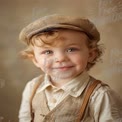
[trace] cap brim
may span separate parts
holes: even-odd
[[[91,35],[87,33],[84,29],[71,25],[57,24],[53,25],[50,25],[46,26],[43,28],[38,29],[33,31],[27,35],[28,40],[29,39],[33,36],[39,33],[48,32],[46,31],[51,31],[53,29],[69,29],[79,31],[86,33],[90,38],[91,36]]]

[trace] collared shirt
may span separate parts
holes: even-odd
[[[69,95],[74,96],[72,97],[77,97],[81,95],[82,92],[88,83],[89,79],[89,75],[85,72],[82,73],[82,74],[70,81],[61,87],[60,88],[56,87],[50,82],[50,78],[46,75],[44,82],[41,84],[37,91],[37,93],[38,93],[44,90],[45,92],[45,94],[47,98],[48,105],[51,111],[55,106],[56,108],[56,105],[60,103],[63,99]]]
[[[89,104],[89,116],[86,116],[86,119],[82,122],[121,122],[122,120],[122,102],[117,94],[110,89],[109,87],[103,86],[104,87],[100,87],[96,92],[95,90],[93,97],[92,95],[91,101]],[[49,108],[51,110],[58,104],[67,96],[70,95],[74,97],[78,97],[82,93],[84,89],[87,85],[89,80],[89,75],[85,72],[80,75],[59,88],[55,87],[50,81],[48,76],[46,74],[45,77],[44,82],[39,86],[36,93],[38,93],[44,91],[47,98]],[[30,95],[33,85],[34,87],[35,82],[40,78],[35,78],[27,84],[23,93],[23,97],[21,107],[19,113],[19,122],[29,122],[31,121],[30,110],[30,104],[29,102],[31,94]]]

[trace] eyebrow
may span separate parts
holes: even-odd
[[[46,48],[50,48],[52,46],[44,45],[39,47]]]
[[[53,46],[44,44],[45,45],[43,45],[39,47],[47,49],[52,47],[56,47],[57,46]],[[73,43],[69,44],[63,44],[63,46],[78,46],[80,45],[76,43]],[[62,46],[62,45],[61,44],[61,46]]]
[[[72,46],[76,45],[77,46],[78,45],[79,47],[79,44],[75,43],[70,43],[72,44],[68,44],[68,46]]]

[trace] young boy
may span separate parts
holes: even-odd
[[[88,75],[88,71],[98,60],[102,54],[102,50],[98,44],[100,39],[100,35],[94,24],[87,19],[76,17],[72,17],[60,15],[52,15],[43,17],[30,24],[21,31],[20,36],[20,40],[25,42],[28,48],[21,53],[24,58],[28,58],[32,60],[36,67],[40,68],[44,73],[44,75],[41,75],[28,82],[23,93],[22,104],[19,113],[19,122],[32,122],[30,121],[39,122],[122,122],[122,102],[115,92],[111,90],[109,86],[94,78]]]

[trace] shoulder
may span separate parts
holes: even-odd
[[[110,95],[114,96],[114,95],[119,97],[119,96],[109,85],[104,83],[105,82],[102,82],[99,84],[98,85],[95,89],[92,95],[92,97],[95,97],[105,95],[109,95],[110,97]]]
[[[94,91],[90,98],[89,104],[90,112],[90,113],[93,117],[95,114],[95,119],[101,121],[99,122],[107,121],[107,119],[113,122],[113,121],[118,119],[122,117],[122,98],[110,87],[106,84],[105,85],[102,81],[101,84],[98,85]]]
[[[91,99],[98,98],[96,97],[101,97],[107,95],[107,96],[111,96],[116,97],[114,96],[120,97],[109,85],[104,83],[104,82],[101,81],[100,85],[99,83],[98,85],[95,89],[93,93],[92,94]]]
[[[100,104],[98,105],[103,104],[104,104],[104,106],[108,104],[109,106],[113,105],[112,106],[116,104],[117,106],[117,104],[121,106],[122,106],[122,99],[119,95],[119,94],[114,91],[110,86],[102,82],[99,84],[98,85],[95,89],[91,96],[90,100],[92,105],[95,105]]]
[[[36,77],[29,81],[28,82],[26,85],[26,87],[28,87],[32,88],[35,84],[41,80],[43,80],[44,75],[40,75]]]
[[[41,75],[39,76],[38,76],[27,82],[27,83],[24,89],[23,94],[28,94],[26,93],[30,94],[32,91],[34,86],[41,81],[42,83],[44,76],[45,75]]]

